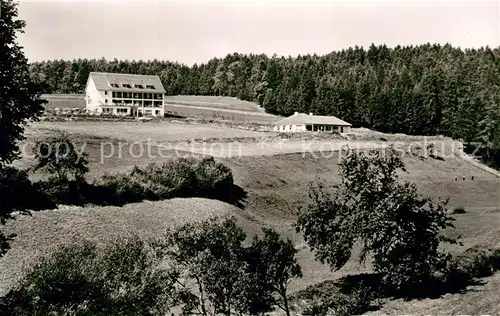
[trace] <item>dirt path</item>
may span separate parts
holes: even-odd
[[[316,157],[328,158],[332,156],[332,152],[337,152],[346,147],[363,150],[388,147],[391,143],[376,141],[357,141],[335,140],[282,140],[278,141],[274,140],[269,141],[264,138],[253,142],[195,142],[181,142],[170,145],[160,144],[156,144],[166,149],[183,152],[190,152],[204,156],[206,155],[221,158],[233,158],[251,156],[269,156],[283,154],[301,153],[304,154],[312,154]]]

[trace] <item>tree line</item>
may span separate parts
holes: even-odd
[[[91,59],[81,59],[70,61],[59,60],[31,63],[30,74],[34,81],[43,84],[46,93],[80,93],[84,91],[88,74],[92,71],[149,74],[159,75],[169,95],[211,95],[230,96],[259,103],[270,113],[287,116],[296,111],[321,115],[335,115],[357,126],[371,128],[383,132],[428,135],[441,134],[470,142],[480,142],[483,146],[481,153],[488,162],[499,164],[500,128],[500,48],[461,49],[446,45],[397,46],[393,48],[372,45],[367,49],[356,47],[334,52],[323,56],[309,55],[294,57],[284,57],[234,53],[222,58],[214,58],[205,63],[189,67],[179,63],[155,60],[150,61]]]

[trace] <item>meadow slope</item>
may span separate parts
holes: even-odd
[[[17,236],[12,244],[12,248],[4,257],[0,258],[0,296],[21,276],[37,257],[46,253],[57,246],[63,244],[83,238],[102,243],[108,240],[129,234],[136,234],[141,237],[152,238],[161,236],[167,228],[187,222],[201,220],[214,216],[222,216],[233,215],[246,232],[252,235],[260,231],[260,226],[246,219],[243,211],[231,205],[215,200],[197,198],[175,199],[154,202],[148,201],[130,204],[120,207],[113,206],[99,207],[91,207],[61,206],[56,210],[33,212],[31,216],[27,215],[18,215],[15,220],[9,220],[5,228],[7,234],[15,233]]]
[[[304,271],[304,278],[291,284],[291,291],[300,290],[309,285],[348,274],[368,271],[369,266],[359,266],[355,255],[341,271],[332,272],[325,266],[315,261],[313,255],[304,244],[302,237],[295,232],[292,226],[298,209],[304,206],[308,200],[307,194],[310,183],[322,179],[325,185],[332,188],[340,182],[338,174],[339,152],[333,151],[320,155],[312,153],[295,153],[216,158],[232,169],[235,181],[248,194],[242,210],[217,201],[198,199],[177,199],[160,202],[147,202],[131,204],[121,208],[115,207],[70,208],[63,210],[36,213],[33,217],[22,216],[16,221],[9,221],[8,230],[19,235],[7,257],[0,260],[0,283],[4,289],[19,275],[23,260],[41,252],[47,244],[81,235],[96,239],[132,231],[146,235],[155,234],[165,227],[190,218],[204,218],[210,214],[236,214],[248,233],[253,234],[262,226],[273,227],[294,241],[299,252],[299,259]],[[456,228],[446,232],[452,236],[462,236],[463,247],[448,248],[453,251],[460,251],[470,246],[481,244],[500,247],[500,184],[499,177],[449,152],[440,152],[438,158],[423,157],[417,154],[405,154],[404,160],[408,173],[402,174],[402,179],[414,182],[422,195],[437,198],[449,198],[449,208],[464,207],[466,214],[454,215]],[[126,130],[127,125],[97,125],[93,127],[67,123],[50,125],[40,124],[28,131],[28,141],[36,137],[44,137],[54,132],[50,129],[60,127],[69,132],[77,143],[85,143],[90,160],[91,178],[99,176],[107,172],[117,172],[130,169],[133,165],[164,161],[173,157],[133,157],[125,151],[123,155],[101,160],[102,141],[112,142],[144,141],[148,138],[173,140],[197,134],[221,133],[221,130],[205,126],[184,124],[178,134],[146,124],[129,125],[130,131]],[[392,314],[408,310],[418,314],[426,311],[426,305],[432,313],[448,314],[451,304],[454,311],[472,311],[474,307],[483,313],[491,313],[497,311],[491,301],[500,296],[499,274],[485,280],[486,285],[460,295],[449,295],[441,299],[408,302],[388,301],[382,310]],[[228,137],[262,137],[262,133],[231,129],[222,131]],[[23,167],[30,165],[29,159],[25,159],[18,164]],[[194,155],[186,150],[185,155]]]
[[[235,110],[239,111],[261,113],[265,113],[265,109],[254,102],[244,101],[234,97],[216,96],[185,95],[177,95],[173,96],[165,96],[165,104],[175,104],[189,106],[210,108],[220,110]]]

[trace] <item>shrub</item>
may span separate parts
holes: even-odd
[[[208,195],[212,194],[226,196],[230,191],[233,185],[233,179],[231,171],[228,167],[220,163],[216,163],[213,157],[205,158],[198,162],[194,167],[194,172],[197,185],[204,193]]]
[[[216,198],[230,203],[233,198],[233,177],[230,169],[212,158],[206,158],[201,160],[193,159],[182,159],[174,160],[161,164],[150,164],[142,168],[136,166],[128,173],[112,175],[105,175],[100,179],[91,183],[78,179],[70,179],[64,176],[51,177],[47,180],[36,183],[36,189],[41,192],[53,203],[60,204],[83,205],[87,204],[106,205],[122,205],[126,203],[137,202],[144,200],[159,200],[177,197],[189,197],[193,196],[200,197]]]
[[[36,183],[35,185],[39,191],[43,193],[49,199],[56,204],[77,205],[81,205],[85,204],[86,198],[86,182],[80,182],[64,180],[60,180],[56,178],[52,178],[48,180]]]
[[[491,275],[500,269],[500,249],[492,249],[478,245],[467,249],[467,250],[460,254],[452,256],[448,260],[444,275],[444,281],[445,285],[457,288],[460,288],[474,280],[476,278],[486,277]]]
[[[13,212],[23,212],[29,210],[38,210],[46,208],[50,208],[53,204],[49,200],[45,199],[43,195],[39,193],[36,187],[29,180],[27,172],[11,167],[4,167],[0,166],[0,219],[5,218]]]
[[[39,140],[35,143],[34,154],[37,161],[33,171],[42,170],[50,174],[51,178],[55,178],[59,181],[78,181],[82,182],[86,173],[89,171],[87,157],[89,156],[84,152],[78,152],[73,142],[72,142],[67,134],[61,132],[61,134],[47,139]]]
[[[259,291],[255,291],[256,275],[249,272],[244,257],[244,249],[242,244],[246,237],[244,231],[237,226],[234,218],[228,218],[221,221],[217,218],[211,218],[200,223],[188,223],[167,232],[165,240],[159,243],[159,247],[166,256],[166,262],[176,270],[180,280],[176,286],[179,299],[179,304],[184,314],[216,315],[221,314],[230,315],[232,310],[236,310],[241,313],[257,312],[261,313],[269,310],[268,299],[266,288],[258,287]],[[257,311],[252,309],[257,307]]]
[[[451,214],[465,214],[466,212],[464,207],[455,207],[451,212]]]
[[[34,184],[35,189],[52,203],[54,209],[56,204],[73,205],[83,206],[87,204],[100,205],[122,205],[125,203],[116,193],[113,189],[96,184],[91,184],[87,182],[62,180],[61,181],[55,178],[52,178],[46,181],[41,181]]]
[[[5,298],[4,310],[0,310],[1,314],[6,316],[29,315],[145,315],[163,315],[168,309],[168,296],[170,283],[167,272],[160,269],[153,252],[149,250],[148,245],[137,237],[134,236],[117,240],[102,249],[98,248],[95,243],[85,241],[60,247],[53,253],[41,259],[24,278],[17,287],[11,290]]]
[[[308,291],[301,293],[301,297],[305,298],[305,306],[302,307],[302,315],[336,315],[341,316],[360,315],[374,308],[377,304],[375,297],[375,293],[369,288],[360,285],[348,293],[341,293],[338,288],[328,286],[319,291],[310,288]]]
[[[214,158],[205,158],[201,160],[181,158],[183,159],[173,160],[160,165],[154,164],[150,164],[143,168],[135,167],[129,174],[111,175],[106,175],[99,181],[95,184],[113,190],[120,199],[129,202],[139,201],[144,199],[153,200],[165,199],[175,197],[197,196],[206,197],[212,197],[216,198],[229,196],[233,185],[233,179],[230,169],[220,163],[215,162]]]
[[[9,308],[6,315],[40,314],[59,313],[72,311],[77,312],[86,305],[92,310],[97,306],[103,304],[102,299],[104,295],[102,287],[96,281],[91,269],[97,253],[95,246],[89,243],[62,247],[54,253],[41,259],[21,282],[19,286],[7,294],[6,298]]]

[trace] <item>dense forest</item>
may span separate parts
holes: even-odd
[[[159,75],[169,95],[185,94],[233,96],[260,103],[270,114],[289,115],[296,111],[337,116],[357,126],[372,128],[384,132],[432,135],[440,134],[483,144],[481,153],[487,162],[498,165],[500,149],[500,48],[461,49],[446,45],[426,45],[389,48],[385,45],[379,46],[372,45],[367,49],[355,47],[321,56],[313,55],[286,57],[234,53],[222,58],[214,58],[205,63],[191,66],[165,61],[144,61],[94,60],[80,59],[71,61],[57,60],[30,64],[31,75],[37,82],[45,84],[45,93],[83,93],[89,71],[134,73]]]

